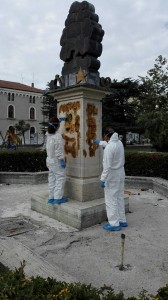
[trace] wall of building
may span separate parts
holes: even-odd
[[[25,138],[26,144],[35,143],[41,144],[43,141],[43,135],[41,131],[41,124],[38,123],[43,122],[43,117],[41,109],[43,105],[43,94],[39,92],[34,92],[18,90],[5,88],[0,87],[0,131],[3,136],[0,135],[0,144],[2,143],[2,136],[4,137],[6,133],[10,126],[14,126],[18,121],[23,120],[27,123],[29,123],[31,127],[35,127],[35,134],[30,139],[30,130],[25,133]],[[8,112],[8,108],[11,104],[14,108],[14,117],[9,119]],[[34,108],[35,114],[35,119],[30,119],[30,108]],[[35,103],[31,103],[29,99],[35,99]],[[10,93],[11,97],[9,102],[8,94]],[[12,99],[12,94],[15,96]]]

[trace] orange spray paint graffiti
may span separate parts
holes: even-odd
[[[66,116],[65,127],[65,131],[62,135],[62,136],[65,141],[64,149],[66,154],[70,153],[72,156],[72,157],[76,158],[78,154],[78,150],[80,149],[80,140],[81,136],[80,131],[80,117],[78,113],[77,115],[77,111],[80,110],[80,102],[78,101],[74,102],[69,102],[65,104],[62,104],[59,109],[59,113],[63,112]]]
[[[98,108],[93,104],[89,104],[88,102],[86,110],[87,116],[87,128],[86,137],[86,141],[89,147],[89,156],[91,157],[95,156],[95,152],[98,147],[96,144],[93,144],[93,140],[97,139],[96,138],[96,129],[97,129],[96,125],[96,121],[95,117],[98,113]]]

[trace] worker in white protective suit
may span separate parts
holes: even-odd
[[[108,222],[110,222],[102,227],[106,230],[115,231],[121,230],[121,227],[127,227],[128,225],[126,219],[125,213],[124,194],[124,190],[125,172],[124,167],[125,159],[123,143],[119,139],[117,133],[109,132],[108,137],[110,138],[104,149],[103,162],[103,171],[101,175],[100,182],[100,187],[104,188],[105,196],[105,202],[107,214]]]
[[[48,130],[46,144],[46,150],[47,154],[46,163],[48,170],[49,168],[48,182],[49,192],[49,196],[48,203],[51,204],[59,204],[64,203],[68,201],[68,199],[64,197],[64,187],[66,178],[65,167],[66,169],[66,164],[64,158],[64,150],[63,141],[62,137],[60,133],[58,133],[58,130],[60,126],[60,122],[58,118],[54,117],[52,118],[51,118],[48,124]]]

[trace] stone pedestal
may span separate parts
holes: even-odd
[[[85,85],[76,85],[76,86],[55,91],[54,97],[58,100],[57,113],[58,117],[67,118],[67,121],[61,122],[60,131],[62,134],[64,140],[65,158],[67,163],[66,174],[67,172],[67,177],[65,189],[65,194],[68,198],[82,202],[98,199],[104,197],[104,192],[99,186],[99,180],[102,167],[102,148],[94,144],[93,145],[93,140],[102,138],[102,98],[104,98],[107,92],[106,90],[93,86]]]

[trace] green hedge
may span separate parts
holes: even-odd
[[[76,283],[69,284],[65,282],[57,281],[55,279],[51,278],[44,279],[39,276],[36,277],[26,278],[24,272],[25,262],[21,263],[21,267],[12,271],[8,269],[1,274],[0,275],[0,300],[51,300],[55,299],[60,300],[60,299],[69,300],[149,300],[153,299],[162,300],[168,300],[168,284],[164,287],[159,289],[156,296],[148,295],[146,291],[142,291],[138,297],[131,297],[125,298],[122,292],[115,294],[113,288],[105,286],[99,289],[95,288],[90,285],[81,284],[80,282]]]
[[[125,170],[127,176],[137,176],[158,177],[168,179],[168,153],[142,152],[137,152],[129,151],[125,153]],[[27,152],[17,151],[0,151],[0,171],[23,172],[32,172],[47,171],[46,164],[46,152],[37,150],[33,152],[25,151]]]
[[[168,179],[168,153],[160,153],[152,152],[148,153],[142,152],[133,152],[131,151],[126,153],[125,158],[125,171],[127,176],[139,176],[154,177],[158,177],[166,179]]]
[[[44,151],[39,151],[39,150],[31,152],[29,151],[24,152],[20,151],[11,151],[7,150],[9,151],[1,151],[0,154],[0,171],[19,172],[34,172],[47,171],[46,164],[46,152]]]

